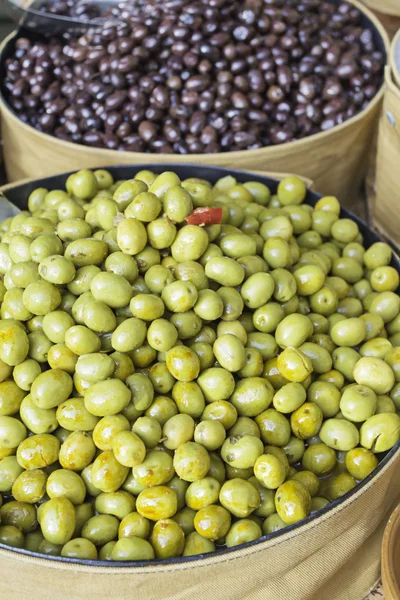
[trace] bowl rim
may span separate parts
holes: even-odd
[[[300,151],[305,143],[322,140],[326,135],[338,133],[358,122],[378,105],[383,96],[385,88],[384,73],[382,73],[382,82],[377,92],[364,109],[357,113],[349,119],[331,129],[298,139],[284,144],[264,146],[258,149],[248,150],[238,150],[226,152],[183,155],[174,153],[164,154],[165,160],[171,162],[182,159],[187,163],[199,161],[205,156],[210,160],[221,155],[232,161],[246,153],[246,156],[257,158],[264,156],[266,151],[273,153],[274,149],[285,147],[294,148]],[[116,157],[120,151],[94,147],[78,143],[62,140],[52,135],[39,131],[32,126],[22,121],[6,100],[2,83],[4,79],[4,56],[12,45],[13,40],[19,36],[22,30],[16,30],[3,40],[0,46],[0,112],[6,113],[8,118],[12,119],[14,123],[26,131],[36,135],[48,143],[52,142],[72,152],[81,147],[83,152],[101,157],[111,156]],[[386,65],[390,54],[390,43],[388,35],[383,25],[371,10],[358,0],[347,0],[360,10],[366,28],[372,31],[384,56]],[[157,153],[135,152],[125,151],[126,154],[144,161],[146,156],[156,157]],[[325,0],[332,4],[338,4],[340,0]],[[33,36],[28,32],[23,30],[26,37]]]
[[[397,86],[400,86],[400,28],[395,35],[393,39],[390,47],[389,56],[390,66],[393,77]]]
[[[281,530],[271,534],[264,535],[256,540],[236,547],[220,549],[212,553],[193,556],[150,561],[107,561],[71,558],[45,555],[27,550],[15,548],[0,543],[0,550],[19,555],[22,557],[39,559],[49,562],[83,566],[95,568],[122,569],[128,567],[133,567],[149,573],[155,568],[162,570],[178,566],[186,569],[193,563],[203,564],[205,559],[227,560],[234,559],[236,554],[245,549],[255,547],[266,542],[294,532],[329,516],[330,512],[339,507],[344,508],[345,503],[354,501],[373,480],[379,474],[388,466],[391,461],[400,458],[400,440],[393,448],[389,450],[372,473],[343,496],[330,503],[322,509],[293,525],[288,526]],[[142,163],[137,165],[103,166],[97,169],[106,169],[119,178],[116,173],[126,172],[126,176],[131,177],[140,170],[149,169],[157,173],[170,170],[181,173],[180,177],[196,176],[214,181],[226,175],[233,175],[239,182],[252,180],[267,184],[274,192],[279,184],[279,179],[232,168],[190,164],[169,163],[163,164]],[[22,195],[28,198],[28,193],[37,187],[62,186],[73,171],[19,184],[15,183],[7,187],[7,197],[17,205]],[[341,216],[355,221],[366,239],[367,247],[378,241],[383,241],[379,234],[369,228],[365,222],[349,210],[341,207]],[[323,196],[312,190],[307,190],[306,203],[313,205]],[[392,264],[400,274],[400,258],[393,252]]]

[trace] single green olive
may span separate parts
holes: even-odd
[[[309,515],[311,511],[311,497],[307,488],[300,481],[288,480],[279,487],[276,492],[275,501],[277,512],[281,519],[288,524],[293,524],[303,519]]]

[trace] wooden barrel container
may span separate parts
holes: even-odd
[[[400,451],[398,443],[383,459],[373,473],[348,493],[301,522],[237,548],[225,549],[208,555],[177,558],[149,563],[139,562],[105,562],[56,557],[44,557],[26,550],[12,549],[0,543],[0,600],[108,600],[112,598],[123,600],[144,597],[148,600],[192,600],[196,598],[213,600],[363,600],[378,580],[380,572],[380,550],[385,523],[399,498],[400,481],[397,477],[400,459]],[[274,194],[279,181],[264,176],[226,169],[171,164],[158,166],[148,164],[129,167],[114,167],[110,169],[115,179],[132,178],[139,169],[150,168],[159,173],[166,169],[175,171],[182,179],[192,176],[203,178],[213,182],[230,173],[241,183],[250,179],[267,184]],[[26,199],[34,187],[63,188],[67,178],[66,174],[42,180],[7,186],[3,191],[8,199],[22,208],[26,208]],[[341,216],[355,218],[367,246],[379,240],[378,236],[359,220],[343,209]],[[320,196],[309,190],[306,202],[314,204]],[[394,257],[392,265],[400,272],[400,261]]]
[[[178,159],[182,164],[193,163],[262,171],[288,171],[303,175],[313,180],[318,191],[336,195],[343,203],[350,205],[359,192],[361,183],[367,171],[369,151],[377,124],[383,93],[383,87],[365,109],[344,123],[330,130],[290,143],[253,150],[212,154],[190,155],[145,154],[94,148],[63,141],[38,131],[22,122],[6,103],[4,96],[0,96],[0,108],[2,115],[2,132],[4,143],[4,158],[9,182],[31,177],[39,177],[59,173],[67,169],[72,170],[100,165],[135,164],[143,162],[170,162]],[[378,19],[363,5],[357,0],[350,0],[364,13],[363,25],[373,31],[376,42],[383,52],[388,52],[389,44],[387,34]],[[0,59],[0,67],[11,53],[15,42],[15,33],[2,44]],[[335,3],[339,0],[329,0]]]

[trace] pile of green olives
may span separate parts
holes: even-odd
[[[347,493],[374,471],[383,455],[400,441],[400,322],[399,273],[391,266],[392,250],[382,241],[365,248],[356,222],[341,217],[338,199],[324,196],[312,207],[304,203],[308,191],[299,177],[283,178],[274,196],[265,184],[254,181],[243,183],[228,175],[214,184],[194,177],[181,181],[175,173],[140,171],[130,180],[116,182],[107,170],[82,170],[68,177],[65,190],[36,188],[28,198],[28,209],[0,223],[0,543],[46,555],[109,561],[168,559],[173,557],[201,555],[255,540],[294,524]]]

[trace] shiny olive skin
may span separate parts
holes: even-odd
[[[346,467],[350,474],[352,476],[357,480],[362,480],[369,476],[371,472],[375,469],[378,464],[377,457],[369,449],[358,447],[347,452],[345,460]]]
[[[71,539],[75,528],[76,521],[75,510],[72,503],[65,497],[52,498],[44,504],[40,519],[40,526],[43,534],[46,540],[54,544],[58,544],[63,545]]]
[[[312,472],[318,476],[325,475],[331,472],[336,465],[336,454],[334,450],[323,443],[318,443],[310,446],[304,452],[302,459],[302,466],[303,468]]]
[[[359,384],[368,386],[377,394],[385,394],[391,390],[395,382],[395,379],[393,371],[389,365],[381,359],[372,357],[362,357],[355,365],[353,373],[355,381]]]
[[[18,548],[23,548],[24,544],[24,536],[22,532],[16,527],[12,525],[4,525],[0,527],[0,542],[8,546]]]
[[[255,420],[260,429],[262,439],[264,443],[279,446],[285,446],[289,441],[291,434],[290,425],[285,416],[273,409],[268,409],[256,417]]]
[[[32,504],[34,504],[42,500],[46,491],[46,485],[47,475],[43,470],[36,469],[38,470],[33,470],[23,471],[15,480],[12,487],[12,495],[17,501]]]
[[[336,450],[347,451],[357,446],[360,440],[359,432],[352,422],[336,418],[332,418],[323,423],[319,433],[320,439],[328,446]]]
[[[16,501],[11,501],[3,505],[0,509],[0,518],[3,526],[14,526],[21,530],[25,534],[31,533],[36,529],[37,525],[36,511],[35,507],[30,504]]]
[[[86,494],[86,487],[81,477],[76,473],[72,471],[64,469],[57,469],[50,474],[46,483],[46,492],[50,498],[67,498],[75,505],[81,505],[84,501]]]
[[[355,385],[346,389],[343,393],[340,402],[340,409],[344,417],[348,420],[354,422],[361,422],[365,421],[375,413],[377,405],[377,398],[375,392],[366,386],[360,385]]]
[[[305,486],[299,481],[291,481],[289,480],[281,485],[278,489],[276,494],[275,501],[277,512],[283,521],[288,524],[293,524],[306,517],[311,513],[311,497],[309,492]]]
[[[242,436],[229,436],[224,442],[221,449],[221,457],[227,464],[235,468],[246,469],[254,466],[254,464],[258,458],[263,452],[263,443],[258,437],[250,435],[244,435]]]
[[[116,459],[112,451],[106,450],[97,456],[92,468],[92,481],[95,487],[104,492],[116,492],[125,480],[128,474],[128,467],[121,465]]]
[[[181,555],[183,551],[185,543],[185,536],[183,531],[177,522],[171,519],[164,519],[157,522],[154,527],[151,536],[151,542],[155,552],[156,557],[160,559],[166,558],[170,558]]]
[[[111,515],[97,515],[90,518],[84,525],[82,529],[81,536],[90,541],[97,546],[103,545],[113,540],[117,537],[119,522],[115,516]]]
[[[55,462],[58,458],[60,447],[60,442],[56,437],[50,434],[44,433],[29,437],[19,444],[17,452],[17,459],[19,463],[23,468],[28,469],[44,468],[49,466]]]
[[[277,489],[284,481],[286,477],[286,471],[285,466],[281,460],[272,454],[262,454],[257,459],[254,466],[254,474],[258,481],[267,489]]]
[[[86,432],[77,431],[70,433],[61,446],[59,453],[59,461],[62,467],[66,469],[70,469],[76,471],[81,471],[91,463],[96,451],[95,445],[91,437]]]
[[[256,488],[250,483],[242,479],[231,479],[224,484],[220,489],[219,498],[220,503],[233,515],[240,518],[244,518],[250,515],[260,504],[260,497]]]
[[[394,413],[381,413],[372,416],[363,423],[360,430],[360,442],[363,447],[371,450],[375,453],[384,452],[390,449],[397,443],[400,438],[400,417]]]
[[[296,437],[303,439],[309,439],[318,434],[321,428],[323,420],[323,414],[318,405],[311,402],[306,402],[291,415],[291,428]]]
[[[194,442],[186,442],[178,447],[174,455],[173,464],[175,471],[180,478],[190,482],[196,481],[203,478],[208,472],[210,465],[210,459],[207,450],[202,446]]]
[[[175,491],[165,486],[153,486],[155,487],[145,489],[138,495],[136,503],[136,508],[140,515],[152,521],[158,521],[161,519],[166,519],[174,516],[177,511],[177,496]]]
[[[183,556],[192,556],[209,553],[215,551],[215,544],[211,540],[207,539],[198,533],[194,531],[187,535],[185,542],[185,548],[184,546]]]
[[[195,528],[198,533],[204,537],[211,540],[216,540],[226,535],[229,530],[231,523],[230,513],[224,507],[216,505],[211,505],[198,511],[195,517],[194,522]]]
[[[145,539],[147,538],[150,532],[150,521],[143,517],[137,512],[131,512],[124,516],[121,521],[119,527],[118,531],[118,535],[119,539],[132,536],[139,537]]]
[[[249,417],[255,417],[265,410],[270,406],[273,396],[273,390],[268,381],[260,377],[250,377],[246,379],[239,381],[235,387],[235,390],[230,399],[230,401],[237,410],[239,415]]]

